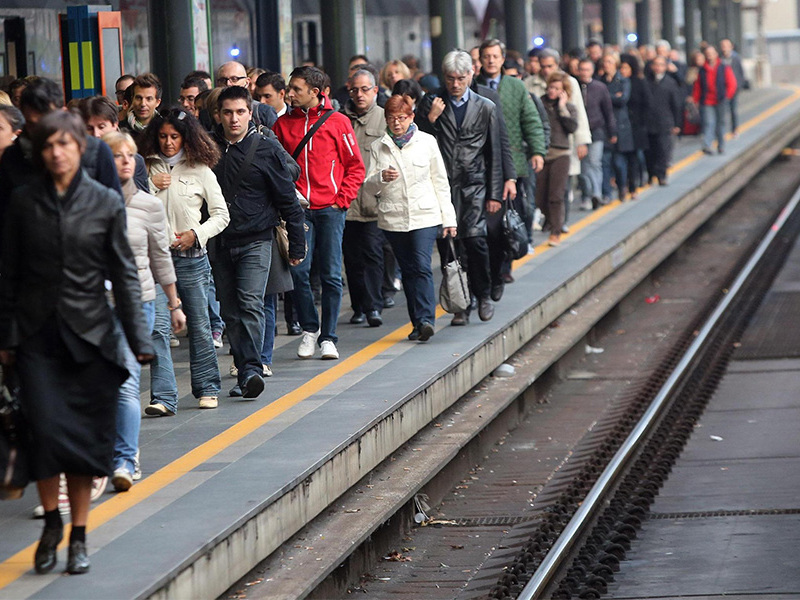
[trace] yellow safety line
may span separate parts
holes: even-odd
[[[291,392],[281,397],[160,469],[132,487],[128,492],[115,495],[90,511],[89,531],[97,528],[156,493],[291,408],[405,339],[412,329],[409,323],[390,333],[315,377]],[[37,543],[33,543],[0,563],[0,590],[30,571]],[[749,121],[741,127],[741,131],[746,131],[800,98],[800,88],[794,86],[795,93]],[[615,201],[594,211],[572,227],[569,236],[592,224],[619,205],[621,201]],[[699,151],[685,158],[670,169],[670,173],[681,170],[704,155]],[[528,255],[514,262],[514,268],[518,268],[532,259],[535,255]],[[544,243],[537,246],[537,255],[551,247]],[[436,316],[441,317],[445,312],[438,306]],[[66,540],[60,547],[67,546]]]

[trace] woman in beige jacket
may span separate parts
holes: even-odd
[[[436,301],[431,262],[433,246],[441,225],[444,237],[456,235],[456,216],[444,163],[435,138],[417,129],[413,121],[413,103],[407,96],[392,96],[384,107],[387,129],[386,133],[371,145],[370,168],[364,187],[365,193],[374,194],[378,202],[378,227],[385,231],[401,269],[404,292],[407,300],[408,310],[414,329],[408,338],[412,340],[427,341],[434,333]]]
[[[207,295],[211,274],[206,248],[208,240],[222,232],[229,223],[229,213],[217,179],[211,169],[219,159],[219,150],[195,118],[182,110],[171,110],[154,117],[142,137],[142,153],[146,158],[153,192],[163,202],[170,228],[170,246],[177,279],[177,288],[188,321],[192,394],[199,400],[199,408],[216,408],[221,385],[219,369],[209,321]],[[154,388],[150,405],[145,410],[146,414],[157,416],[174,415],[177,410],[177,395],[161,395]],[[165,378],[173,365],[162,364],[162,356],[157,355],[155,369]],[[208,217],[205,221],[201,216],[205,205]]]

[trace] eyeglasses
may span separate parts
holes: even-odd
[[[241,80],[246,79],[248,76],[233,76],[229,77],[217,77],[217,84],[221,86],[227,85],[229,83],[235,85]]]
[[[176,100],[180,103],[187,102],[191,104],[195,104],[196,96],[179,96]]]
[[[358,95],[359,92],[366,95],[371,91],[375,89],[376,86],[363,86],[361,87],[354,87],[349,90],[349,94],[352,96]]]
[[[386,121],[389,122],[400,123],[404,122],[412,117],[408,115],[386,115]]]

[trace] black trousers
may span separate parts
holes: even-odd
[[[672,135],[669,133],[658,133],[656,134],[648,134],[649,140],[649,148],[646,152],[646,159],[648,174],[649,178],[656,177],[663,180],[667,174],[667,169],[671,158],[672,148]]]
[[[460,238],[456,240],[455,246],[458,257],[467,273],[468,280],[471,293],[480,299],[490,298],[492,279],[490,268],[490,251],[487,237],[481,235],[480,237]],[[439,237],[436,242],[443,269],[446,263],[450,261],[451,254],[448,241]]]
[[[373,310],[381,311],[383,307],[382,285],[384,274],[384,255],[383,246],[385,239],[382,231],[378,229],[377,222],[346,221],[344,230],[342,247],[345,267],[352,308],[356,312],[366,313]]]

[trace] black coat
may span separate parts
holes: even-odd
[[[500,99],[499,92],[490,88],[489,86],[477,83],[473,78],[472,91],[494,103],[497,108],[496,110],[499,127],[502,159],[503,180],[516,179],[517,175],[511,150],[511,145]]]
[[[296,196],[294,181],[285,151],[276,139],[259,134],[251,124],[247,137],[235,144],[230,144],[217,132],[216,139],[221,151],[222,157],[213,170],[217,178],[229,208],[230,222],[221,235],[224,246],[240,246],[253,241],[273,239],[273,230],[280,222],[281,217],[286,221],[289,241],[289,253],[291,258],[302,259],[305,255],[304,213]],[[241,172],[248,151],[253,143],[258,144],[252,163],[245,173]]]
[[[435,136],[444,160],[451,188],[451,195],[458,219],[459,237],[466,238],[483,236],[487,234],[485,202],[490,199],[501,201],[504,183],[502,152],[500,139],[499,110],[494,103],[473,92],[468,102],[465,116],[461,128],[458,127],[446,89],[441,89],[436,93],[426,95],[421,101],[416,113],[416,123],[420,129]],[[433,124],[427,118],[433,99],[439,95],[445,102],[445,110]]]
[[[629,79],[623,78],[617,72],[610,81],[604,77],[602,81],[608,88],[611,99],[617,126],[617,142],[614,147],[616,151],[625,153],[634,151],[635,149],[632,127],[628,113],[628,103],[630,99],[631,91],[631,87]]]
[[[632,130],[634,145],[637,150],[646,150],[649,146],[648,138],[647,121],[650,112],[651,96],[648,86],[643,78],[631,78],[631,95],[628,104],[628,114]]]
[[[666,75],[660,81],[656,81],[652,74],[647,80],[647,85],[652,99],[647,118],[647,130],[649,134],[669,134],[674,127],[678,127],[682,124],[683,92],[673,78]]]
[[[57,199],[53,183],[42,175],[12,193],[4,218],[2,254],[3,272],[0,282],[0,348],[14,348],[39,331],[54,315],[82,340],[99,349],[105,358],[124,368],[125,359],[112,311],[107,301],[104,283],[107,278],[112,282],[117,314],[134,354],[153,354],[151,339],[142,310],[141,289],[135,261],[127,239],[124,205],[117,193],[92,180],[85,172],[79,171],[62,200]]]

